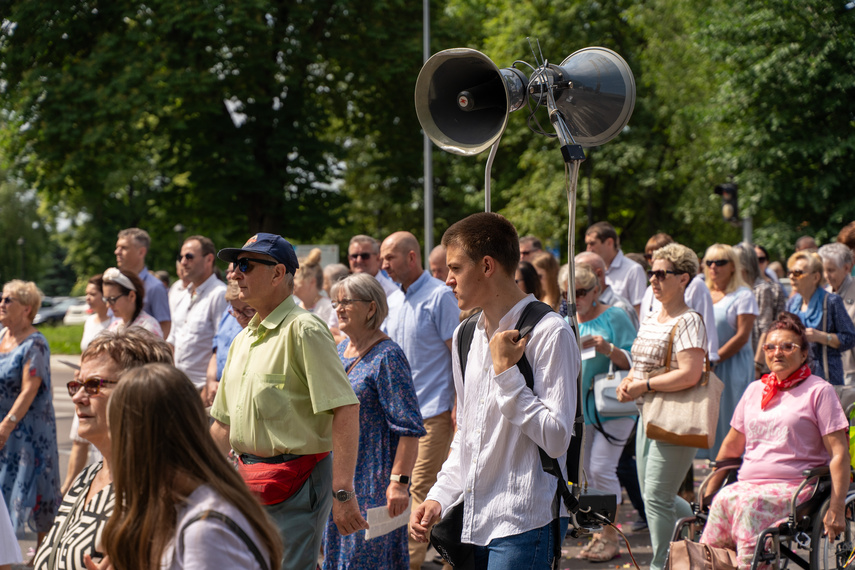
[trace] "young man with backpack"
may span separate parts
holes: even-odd
[[[555,491],[560,480],[542,469],[539,448],[563,467],[573,428],[580,357],[573,331],[556,312],[545,313],[526,337],[517,339],[522,311],[536,299],[521,292],[514,280],[520,253],[515,226],[498,214],[479,212],[449,227],[441,242],[447,248],[448,280],[463,311],[480,307],[468,351],[462,350],[466,369],[461,368],[461,325],[455,333],[452,350],[453,371],[457,398],[457,430],[451,452],[425,502],[411,514],[412,538],[426,542],[430,527],[453,506],[463,503],[460,542],[473,545],[474,567],[488,569],[551,568],[568,524],[567,510]],[[528,388],[525,375],[521,370],[523,355],[531,368],[532,387]]]

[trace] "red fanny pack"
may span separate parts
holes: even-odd
[[[257,496],[263,505],[271,505],[279,503],[289,498],[299,490],[308,478],[316,465],[331,452],[324,452],[318,454],[306,455],[281,463],[257,463],[247,464],[239,457],[238,468],[239,472],[252,493]]]

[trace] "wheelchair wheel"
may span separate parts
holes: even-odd
[[[849,494],[845,500],[844,515],[844,530],[836,541],[831,541],[828,536],[823,536],[824,528],[822,522],[829,506],[828,499],[824,502],[818,514],[814,519],[811,537],[811,552],[810,567],[817,570],[855,568],[855,494]]]

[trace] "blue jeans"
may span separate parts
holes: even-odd
[[[284,553],[281,570],[315,570],[327,522],[332,506],[332,455],[328,455],[316,465],[310,476],[297,493],[280,503],[264,507],[278,529],[284,545]]]
[[[553,561],[554,541],[553,523],[551,522],[545,526],[515,535],[493,539],[487,546],[474,546],[474,554],[475,568],[479,570],[550,570]],[[559,539],[562,543],[569,523],[569,517],[560,517],[560,535]]]

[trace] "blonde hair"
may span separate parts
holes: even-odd
[[[22,305],[31,309],[28,316],[30,323],[34,320],[41,306],[43,295],[34,282],[19,280],[21,279],[14,279],[4,284],[3,289],[4,293],[8,292],[17,301]]]
[[[546,276],[543,285],[544,289],[542,298],[540,300],[548,304],[556,311],[558,311],[560,302],[560,294],[558,280],[559,264],[556,258],[550,253],[542,251],[533,254],[529,261],[536,269],[540,269],[545,272]]]
[[[225,300],[229,302],[236,300],[239,300],[239,286],[236,280],[228,280],[227,286],[225,294]]]
[[[578,263],[575,267],[575,286],[587,289],[595,288],[594,289],[599,295],[599,283],[596,274],[591,266],[585,263]]]
[[[304,282],[314,280],[316,288],[320,290],[323,288],[323,271],[320,265],[322,252],[319,248],[315,248],[310,251],[309,255],[303,258],[299,259],[299,267],[296,271],[294,277],[295,281]]]
[[[823,265],[821,257],[817,253],[805,251],[799,251],[790,256],[787,262],[787,268],[791,270],[797,261],[802,260],[806,260],[808,268],[811,273],[816,273],[823,274]]]
[[[137,568],[148,570],[159,568],[162,554],[181,529],[176,528],[176,510],[187,498],[175,490],[177,481],[185,480],[194,485],[207,485],[242,514],[260,539],[259,545],[268,558],[271,568],[279,568],[282,552],[282,544],[277,530],[235,469],[229,464],[210,436],[208,420],[197,391],[185,374],[173,366],[162,364],[149,364],[124,373],[111,396],[107,411],[111,435],[112,464],[115,498],[115,509],[104,530],[102,540],[105,552],[118,570]]]
[[[724,291],[726,293],[731,293],[741,287],[748,287],[743,275],[743,271],[742,264],[736,252],[732,246],[725,244],[712,244],[706,251],[704,257],[704,261],[708,260],[711,256],[722,256],[734,265],[734,271]],[[713,289],[713,284],[709,274],[709,268],[705,267],[704,271],[708,288]]]

